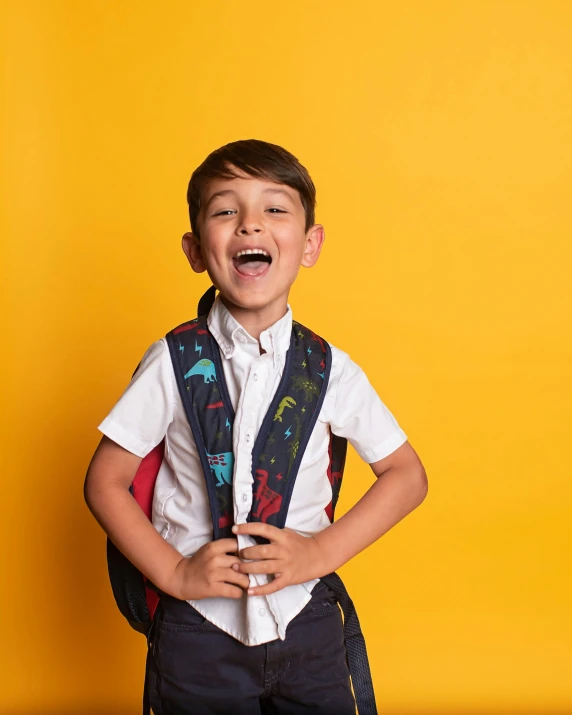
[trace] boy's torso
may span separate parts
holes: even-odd
[[[221,512],[227,507],[234,513],[234,523],[245,523],[252,506],[253,489],[252,466],[252,449],[260,428],[282,376],[292,328],[291,310],[279,321],[261,335],[260,344],[238,325],[218,300],[208,318],[209,329],[220,348],[225,382],[235,414],[233,429],[234,470],[233,475],[233,505],[222,505]],[[212,538],[212,519],[199,456],[177,388],[173,381],[173,419],[166,433],[166,457],[157,480],[153,505],[153,523],[160,533],[184,555],[189,556]],[[286,624],[306,605],[317,579],[305,584],[288,587],[270,597],[246,598],[236,602],[221,598],[189,602],[200,612],[217,626],[251,645],[285,636]],[[325,509],[331,501],[331,487],[327,477],[329,434],[329,426],[319,419],[313,431],[302,462],[288,511],[286,526],[305,535],[317,533],[329,525]],[[298,439],[294,424],[288,420],[289,405],[284,404],[280,415],[284,444]],[[269,579],[266,575],[250,575],[252,586],[263,584]],[[239,549],[256,543],[251,537],[239,535]]]
[[[165,436],[165,458],[157,478],[153,506],[153,524],[166,540],[185,556],[191,556],[204,544],[212,539],[212,520],[201,463],[175,380],[166,340],[162,339],[151,347],[141,365],[143,369],[140,380],[149,379],[151,387],[141,392],[154,402],[157,425],[151,418],[147,437],[151,447],[160,440],[161,430]],[[292,328],[292,316],[289,308],[285,316],[260,336],[260,345],[234,319],[218,299],[208,317],[209,329],[220,347],[224,376],[235,413],[233,432],[234,471],[233,478],[234,503],[227,506],[233,510],[235,523],[245,522],[252,506],[252,447],[282,375]],[[332,347],[332,369],[325,399],[301,463],[285,525],[305,535],[317,533],[328,526],[329,520],[325,510],[331,500],[331,486],[327,476],[330,424],[335,408],[337,383],[347,360],[346,355]],[[288,623],[308,602],[315,581],[288,587],[267,597],[245,597],[239,601],[220,598],[189,602],[207,619],[242,642],[253,645],[284,637]],[[295,426],[288,421],[288,405],[284,404],[280,417],[285,442],[296,439]],[[117,434],[112,412],[100,428],[114,440]],[[357,394],[345,393],[344,400],[356,399],[355,412],[362,397],[357,384]],[[254,543],[249,536],[239,536],[239,547],[243,548]],[[266,582],[266,575],[250,576],[258,585]],[[393,439],[406,441],[396,424]],[[142,444],[138,447],[143,454],[149,447]]]

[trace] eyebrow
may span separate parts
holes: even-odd
[[[264,193],[280,193],[286,196],[291,199],[292,199],[292,197],[290,193],[286,190],[281,188],[268,188],[264,190]]]
[[[205,204],[205,209],[209,206],[214,199],[219,197],[238,193],[233,189],[227,189],[216,192],[212,195]],[[269,187],[269,188],[264,189],[263,193],[279,193],[284,195],[291,200],[293,200],[292,196],[287,190],[280,188],[273,188]]]
[[[231,189],[226,189],[228,190],[222,190],[215,193],[211,196],[205,204],[205,208],[208,207],[213,200],[218,197],[236,193],[235,191]]]

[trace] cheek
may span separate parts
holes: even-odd
[[[203,255],[208,262],[213,262],[217,264],[221,263],[226,256],[226,249],[228,242],[222,231],[210,232],[202,238],[203,248]]]
[[[293,235],[291,231],[286,230],[275,238],[278,245],[281,256],[281,260],[299,266],[304,253],[305,243],[305,234],[301,235],[299,234]]]

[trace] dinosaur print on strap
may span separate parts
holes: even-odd
[[[205,317],[201,317],[179,327],[168,334],[167,339],[178,385],[187,417],[196,443],[205,476],[213,523],[213,538],[231,537],[232,518],[234,457],[232,443],[232,428],[234,413],[229,400],[221,364],[218,345],[208,330]]]
[[[312,331],[293,321],[291,341],[281,382],[261,426],[252,454],[253,484],[253,505],[249,520],[267,523],[280,527],[284,526],[291,497],[299,466],[325,396],[331,363],[331,351],[329,345]]]

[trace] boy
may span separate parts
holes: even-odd
[[[331,590],[322,580],[382,535],[423,501],[427,490],[425,471],[407,439],[360,369],[348,356],[315,336],[304,354],[324,350],[330,357],[328,382],[318,400],[318,377],[280,401],[276,410],[269,414],[297,338],[306,332],[293,322],[287,296],[301,266],[310,267],[317,263],[324,240],[324,227],[314,223],[315,188],[305,168],[283,148],[257,140],[237,141],[214,151],[192,175],[188,196],[192,232],[183,235],[183,249],[194,272],[207,272],[219,292],[202,331],[211,335],[216,352],[209,361],[198,341],[190,342],[194,365],[184,376],[187,385],[227,394],[234,420],[228,427],[232,451],[214,455],[203,448],[185,406],[185,389],[173,372],[178,350],[170,349],[165,338],[154,343],[145,354],[128,388],[99,428],[104,434],[90,465],[85,484],[86,502],[112,541],[161,593],[149,666],[150,701],[155,715],[274,714],[348,715],[355,712],[340,613]],[[349,440],[379,479],[342,518],[331,525],[327,510],[332,507],[332,474],[328,465],[331,434]],[[262,516],[261,493],[269,497],[273,515],[282,502],[266,485],[270,460],[257,446],[258,433],[272,428],[280,431],[275,453],[282,458],[288,445],[291,466],[298,456],[298,472],[281,529]],[[164,439],[166,452],[155,485],[151,524],[128,490],[142,459]],[[306,439],[293,441],[306,405],[313,404],[316,417]],[[219,509],[219,526],[228,525],[227,538],[213,539],[214,510]],[[223,400],[204,406],[210,417],[223,404]],[[209,466],[218,481],[205,487]],[[177,330],[196,329],[194,322]]]

